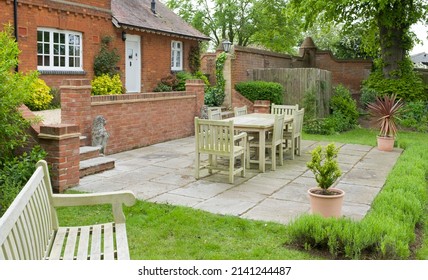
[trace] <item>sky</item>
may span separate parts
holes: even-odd
[[[428,38],[427,40],[428,32],[428,26],[425,26],[421,24],[417,24],[417,25],[412,26],[412,29],[420,40],[423,40],[423,45],[421,44],[417,45],[410,51],[410,55],[418,54],[419,53],[423,52],[428,53]]]

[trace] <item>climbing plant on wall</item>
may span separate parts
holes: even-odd
[[[205,92],[205,102],[204,100],[205,105],[210,106],[218,106],[222,105],[223,102],[225,97],[225,84],[226,82],[224,78],[223,71],[225,63],[227,59],[227,56],[225,52],[223,52],[217,57],[216,62],[216,85],[211,87],[208,87]]]

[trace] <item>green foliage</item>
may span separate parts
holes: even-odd
[[[211,1],[199,0],[167,0],[166,4],[187,22],[200,31],[210,37],[214,47],[220,46],[222,41],[226,38],[235,45],[243,46],[256,45],[275,51],[284,52],[295,52],[295,47],[299,38],[301,29],[299,25],[302,20],[301,17],[295,16],[287,11],[287,2],[279,0],[215,0]]]
[[[366,109],[367,108],[367,104],[375,102],[377,96],[379,96],[376,90],[373,89],[366,86],[363,86],[361,90],[360,103],[362,108]]]
[[[326,147],[318,146],[311,151],[311,161],[307,162],[306,166],[314,173],[316,182],[318,183],[318,187],[323,188],[323,193],[328,194],[328,190],[333,184],[342,174],[337,161],[337,155],[340,148],[336,148],[334,143],[329,143]]]
[[[50,96],[51,94],[53,98],[49,107],[49,108],[54,109],[59,108],[61,107],[60,94],[60,90],[58,88],[53,87],[50,91]]]
[[[201,56],[200,51],[200,47],[198,46],[191,46],[189,54],[189,66],[191,73],[195,73],[200,70],[201,65],[200,56]]]
[[[18,65],[18,57],[19,52],[18,45],[14,40],[12,27],[6,24],[4,31],[0,32],[0,121],[0,159],[8,158],[12,155],[15,148],[20,147],[26,142],[28,136],[25,129],[29,127],[29,122],[23,119],[20,112],[16,109],[28,98],[32,85],[37,78],[37,72],[33,72],[29,74],[25,75],[21,73],[16,73],[12,70]]]
[[[380,71],[378,66],[377,70],[371,72],[370,77],[363,82],[363,87],[375,91],[381,96],[395,94],[400,98],[401,98],[405,101],[428,100],[427,87],[423,82],[421,77],[413,70],[413,66],[409,59],[402,63],[400,69],[389,74],[393,77],[386,78],[381,70]]]
[[[113,95],[122,94],[123,92],[123,88],[121,80],[119,74],[117,74],[112,77],[110,75],[106,74],[102,74],[101,76],[96,77],[91,81],[92,89],[91,94],[94,95]]]
[[[37,79],[32,85],[30,93],[27,100],[26,99],[25,104],[30,110],[35,111],[45,110],[48,109],[53,99],[53,95],[50,92],[51,90],[42,79]]]
[[[398,124],[401,126],[413,129],[417,131],[424,132],[428,132],[428,103],[423,101],[416,101],[414,102],[409,102],[405,103],[402,109],[398,112],[400,118],[397,119]]]
[[[14,200],[16,196],[21,190],[25,184],[31,176],[35,169],[35,165],[39,160],[44,159],[47,155],[45,151],[38,146],[35,146],[29,154],[24,152],[22,156],[6,159],[1,159],[3,160],[0,164],[0,216],[2,216],[6,210]]]
[[[334,131],[341,132],[352,129],[357,125],[358,121],[359,115],[357,107],[356,102],[352,97],[350,91],[342,85],[338,85],[334,90],[333,96],[330,101],[330,107],[332,111],[332,115],[338,125]]]
[[[94,61],[94,72],[95,76],[100,76],[104,74],[107,74],[111,76],[117,75],[118,71],[116,67],[120,59],[116,49],[110,49],[110,44],[113,39],[109,36],[104,36],[101,40],[101,47],[99,53],[95,56]]]
[[[387,76],[390,71],[397,70],[398,63],[405,59],[402,55],[411,49],[413,43],[410,28],[413,24],[426,19],[428,15],[428,5],[425,0],[403,1],[369,0],[343,1],[306,0],[290,0],[290,11],[296,13],[304,18],[305,29],[316,24],[320,25],[327,24],[333,24],[343,23],[343,30],[350,30],[355,29],[356,22],[361,22],[358,27],[363,27],[362,45],[364,46],[364,52],[373,57],[377,57],[381,54],[383,60],[388,63],[383,65],[383,71]]]
[[[219,54],[216,60],[216,85],[211,87],[206,87],[205,92],[204,100],[204,104],[208,106],[220,106],[223,104],[225,96],[225,84],[226,82],[223,75],[224,64],[227,59],[227,53],[223,52]]]
[[[306,133],[314,134],[329,135],[340,132],[347,131],[356,127],[359,115],[356,102],[352,97],[350,91],[340,84],[334,90],[333,96],[330,101],[330,107],[332,114],[326,118],[318,119],[316,114],[317,102],[314,91],[310,91],[306,92],[303,101],[305,109],[305,114],[306,116],[303,129]],[[308,114],[306,114],[306,108],[308,108]]]
[[[309,250],[315,249],[329,251],[333,257],[344,259],[362,259],[366,258],[395,259],[408,259],[410,255],[410,247],[415,241],[415,226],[423,221],[426,214],[425,208],[428,202],[426,175],[428,171],[428,148],[426,142],[426,134],[408,133],[402,133],[398,144],[405,149],[388,177],[385,185],[374,201],[371,209],[361,221],[355,221],[345,218],[325,218],[314,215],[304,215],[289,224],[286,231],[287,243]],[[363,136],[364,132],[360,130],[354,136],[355,143]],[[334,137],[335,141],[344,142],[342,135]],[[334,140],[330,136],[328,140]]]
[[[181,71],[174,74],[176,75],[177,83],[173,86],[173,90],[176,91],[185,91],[186,87],[185,88],[186,80],[193,79],[194,79],[194,76],[190,73],[185,71]]]
[[[283,104],[283,99],[284,89],[282,85],[278,83],[273,82],[257,81],[250,81],[246,82],[240,82],[235,85],[235,89],[244,96],[250,100],[254,102],[256,100],[270,100],[271,103],[279,104]]]

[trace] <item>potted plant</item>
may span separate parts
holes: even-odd
[[[396,124],[397,114],[399,110],[403,105],[402,100],[396,98],[398,97],[394,94],[390,96],[386,95],[382,97],[376,97],[375,102],[367,104],[367,106],[371,114],[376,118],[380,128],[379,136],[378,134],[377,139],[378,149],[382,151],[392,151],[394,145],[395,137],[397,133],[397,128]]]
[[[311,161],[307,162],[307,166],[313,173],[318,186],[310,189],[308,191],[311,207],[311,212],[314,214],[320,214],[325,217],[340,217],[345,191],[331,187],[342,174],[337,162],[338,147],[337,149],[334,143],[330,143],[326,147],[318,146],[313,150],[311,152]]]

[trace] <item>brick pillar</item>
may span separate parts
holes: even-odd
[[[80,163],[79,156],[80,138],[79,128],[77,125],[57,124],[59,125],[45,126],[40,126],[40,133],[38,136],[40,145],[48,154],[46,160],[49,164],[51,175],[52,186],[55,192],[62,192],[68,188],[77,185],[79,182],[79,165]]]
[[[185,85],[186,89],[186,92],[188,92],[188,94],[196,94],[196,101],[195,116],[196,116],[200,117],[201,113],[201,109],[204,104],[205,85],[203,81],[198,79],[193,79],[195,80],[187,80]]]
[[[254,103],[254,112],[257,113],[265,113],[269,114],[270,112],[270,101],[268,100],[256,100]]]
[[[60,87],[61,101],[61,123],[78,125],[80,129],[81,134],[87,137],[86,141],[86,145],[90,145],[92,125],[91,110],[91,87],[90,80],[86,79],[69,79],[64,81]]]

